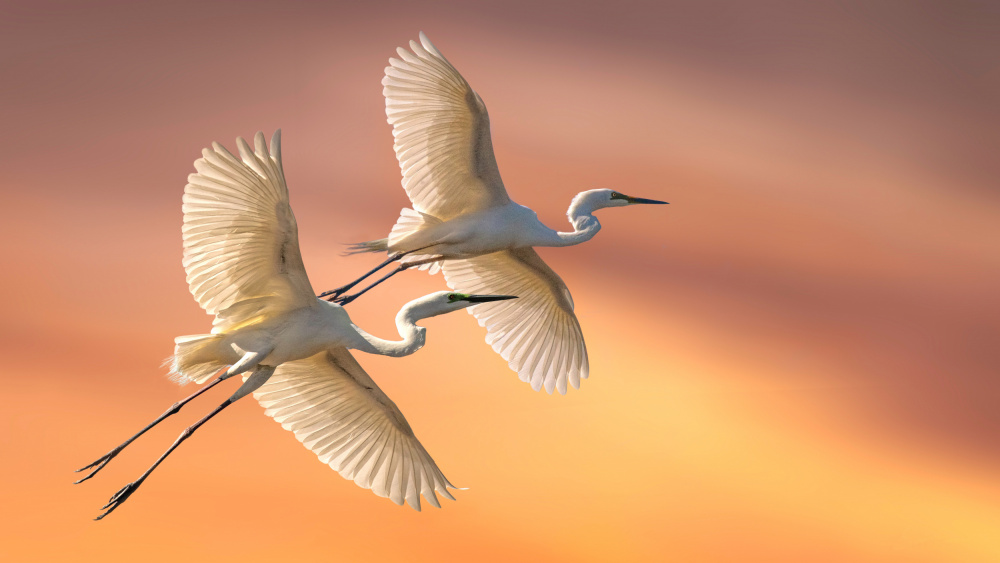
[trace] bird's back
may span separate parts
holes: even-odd
[[[506,205],[499,206],[476,212],[453,220],[457,224],[455,230],[462,233],[463,247],[463,254],[480,255],[502,250],[548,244],[555,236],[555,231],[542,224],[536,213],[530,208],[512,202]]]
[[[404,252],[420,249],[427,249],[420,254],[439,255],[449,258],[466,258],[514,248],[542,245],[548,245],[558,238],[554,231],[541,223],[533,210],[515,203],[511,203],[457,216],[444,222],[428,223],[390,248],[394,252]]]
[[[238,344],[245,341],[251,346],[274,347],[263,363],[275,365],[312,356],[320,352],[339,347],[355,348],[359,339],[356,327],[345,310],[338,305],[317,299],[313,306],[305,307],[282,313],[266,320],[258,325],[239,330],[230,335],[230,340]]]

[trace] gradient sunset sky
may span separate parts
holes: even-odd
[[[645,2],[5,2],[0,8],[0,98],[5,312],[0,319],[4,405],[0,411],[0,561],[374,561],[971,562],[1000,560],[1000,13],[996,3],[964,1],[688,1]],[[428,346],[407,359],[357,356],[402,411],[446,475],[459,487],[456,501],[418,513],[354,486],[321,463],[249,399],[228,409],[184,444],[124,507],[99,524],[91,521],[110,495],[137,476],[189,425],[235,389],[209,393],[130,447],[95,479],[74,487],[72,470],[95,459],[194,389],[171,384],[160,365],[177,335],[208,332],[210,321],[189,295],[181,263],[181,192],[202,147],[281,127],[284,164],[307,270],[317,290],[336,287],[370,268],[375,257],[342,257],[343,244],[385,236],[406,201],[379,85],[389,55],[423,30],[469,81],[490,108],[497,159],[510,195],[554,228],[566,229],[565,208],[578,190],[606,187],[672,204],[601,211],[602,233],[584,246],[539,251],[571,288],[590,353],[591,378],[563,397],[532,392],[484,342],[485,331],[464,313],[427,320]],[[392,317],[405,301],[444,288],[442,277],[410,272],[348,307],[356,323],[381,337],[396,337]]]

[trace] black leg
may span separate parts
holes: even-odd
[[[103,506],[101,510],[107,510],[94,520],[101,520],[127,500],[160,463],[198,428],[232,403],[232,399],[228,399],[217,407],[205,417],[183,431],[170,448],[148,469],[135,481],[128,484],[113,495],[107,504]]]
[[[344,306],[350,303],[371,289],[392,277],[396,274],[403,271],[410,266],[402,265],[358,292],[354,294],[331,299],[334,302]]]
[[[95,468],[88,474],[73,484],[79,484],[91,478],[95,475],[102,469],[127,446],[139,437],[165,419],[172,415],[177,413],[184,405],[210,389],[226,378],[219,377],[193,394],[175,403],[165,412],[133,436],[94,462],[75,471],[80,472],[91,468]]]
[[[386,260],[370,271],[359,278],[348,284],[333,290],[323,292],[317,297],[322,298],[331,297],[328,300],[332,301],[358,284],[386,266],[391,263],[399,260],[407,253],[397,253],[392,255]]]
[[[355,294],[332,299],[330,300],[343,306],[350,303],[368,291],[387,280],[396,274],[410,268],[439,261],[443,258],[437,256],[430,258],[399,265],[395,270],[394,270]]]
[[[258,365],[250,376],[237,390],[233,395],[203,418],[184,430],[168,450],[149,468],[135,481],[128,484],[113,495],[107,504],[101,508],[105,511],[94,520],[101,520],[127,500],[150,474],[185,440],[196,430],[232,403],[252,392],[264,384],[274,372],[275,367]]]

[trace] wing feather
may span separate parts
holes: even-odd
[[[297,225],[291,209],[280,156],[280,131],[275,131],[269,151],[261,131],[254,136],[255,150],[242,138],[237,139],[239,159],[217,142],[203,150],[203,156],[194,163],[196,173],[189,175],[183,199],[184,264],[191,293],[202,308],[215,316],[215,332],[222,331],[235,324],[245,322],[250,311],[257,315],[267,311],[285,310],[315,304],[315,296],[305,271],[298,243]],[[251,300],[256,300],[254,308],[232,306]]]
[[[492,146],[488,113],[481,99],[460,74],[421,32],[420,42],[410,41],[410,51],[401,47],[397,49],[400,58],[390,58],[382,83],[388,121],[393,126],[394,148],[403,175],[402,184],[417,211],[445,220],[464,212],[510,203],[501,179]]]
[[[455,488],[446,478],[420,443],[398,408],[377,386],[346,349],[341,348],[304,359],[281,364],[272,376],[254,395],[264,408],[266,414],[294,433],[298,440],[344,477],[382,497],[388,497],[398,504],[405,502],[420,511],[420,494],[434,506],[441,507],[435,492],[454,500],[447,488]]]
[[[566,393],[568,384],[578,389],[582,379],[588,378],[589,370],[586,346],[568,289],[559,276],[547,266],[532,248],[521,248],[465,259],[444,261],[443,268],[448,285],[454,290],[465,293],[518,295],[519,299],[479,304],[471,307],[469,311],[487,331],[486,342],[506,360],[522,381],[527,381],[536,392],[543,387],[550,394],[557,390],[561,395]]]

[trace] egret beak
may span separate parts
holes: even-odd
[[[503,295],[471,295],[463,300],[474,303],[480,303],[513,299],[517,298],[517,296]]]
[[[628,204],[669,204],[669,202],[643,198],[627,197]]]

